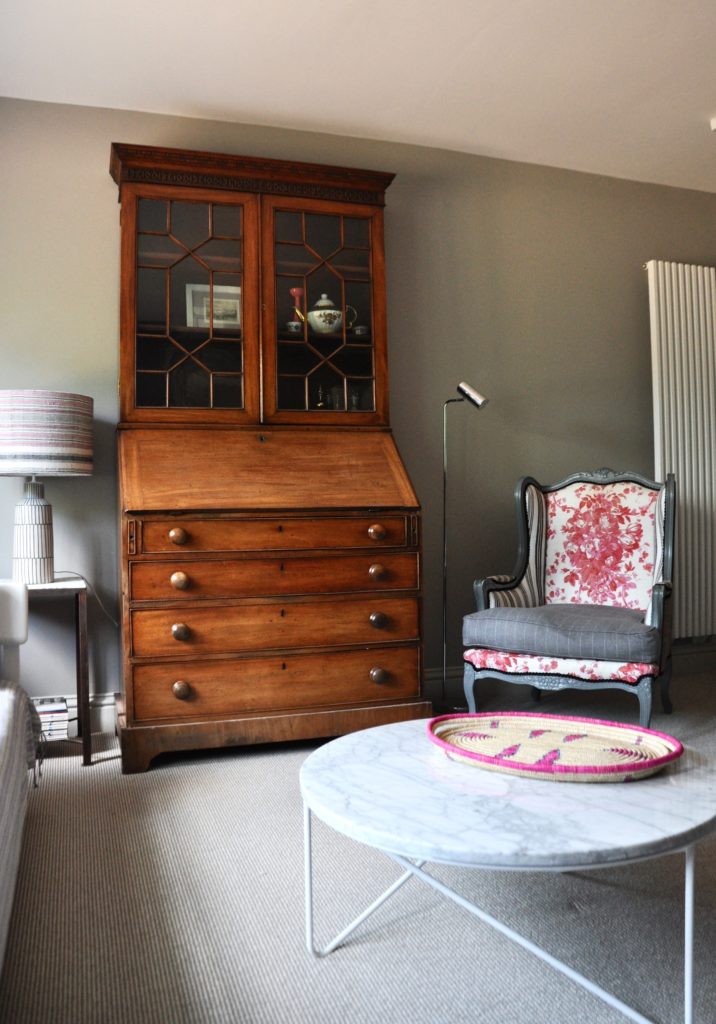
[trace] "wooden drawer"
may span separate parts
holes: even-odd
[[[274,518],[243,520],[219,519],[180,519],[146,520],[142,523],[141,552],[148,554],[166,552],[202,552],[361,548],[405,546],[409,543],[408,520],[406,516],[377,516],[379,517]]]
[[[380,596],[323,601],[247,602],[225,606],[204,606],[188,605],[182,608],[137,610],[131,612],[132,634],[132,652],[135,657],[235,653],[296,647],[372,644],[418,638],[418,604],[416,598]]]
[[[419,694],[419,652],[415,646],[311,655],[292,654],[286,657],[268,657],[222,660],[185,661],[135,665],[133,671],[134,716],[136,720],[182,719],[235,714],[358,704],[412,697]]]
[[[391,590],[412,590],[418,587],[418,566],[417,553],[398,554],[385,552],[378,561],[372,554],[340,556],[328,555],[316,557],[309,556],[243,560],[136,562],[130,564],[130,591],[132,600],[193,600],[199,598],[231,598]]]

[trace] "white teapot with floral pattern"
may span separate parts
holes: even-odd
[[[343,312],[336,308],[333,302],[326,293],[323,293],[312,309],[305,317],[297,307],[296,314],[301,320],[306,320],[313,331],[319,334],[332,334],[337,333],[343,328]],[[356,311],[351,305],[346,305],[347,325],[350,328],[357,317]]]

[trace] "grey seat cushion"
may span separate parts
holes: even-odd
[[[523,654],[627,662],[658,663],[660,654],[660,638],[658,629],[645,625],[642,613],[636,610],[606,606],[570,604],[550,604],[533,608],[513,607],[492,608],[467,615],[463,620],[463,642],[465,646],[485,648]]]

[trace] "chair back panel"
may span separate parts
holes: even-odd
[[[634,482],[625,481],[613,483],[576,482],[546,493],[547,516],[545,566],[545,603],[571,603],[605,605],[645,610],[649,607],[653,583],[660,578],[662,518],[657,527],[657,500],[661,492]]]
[[[527,567],[521,587],[528,592],[527,606],[538,606],[545,603],[545,568],[546,546],[547,508],[545,495],[539,488],[532,484],[527,489],[525,495],[529,542],[529,550]]]
[[[530,483],[520,497],[520,503],[524,502],[524,506],[521,510],[525,517],[527,545],[526,566],[518,584],[506,590],[491,590],[488,596],[488,607],[536,607],[545,603],[544,598],[546,534],[546,506],[545,495],[538,485]]]

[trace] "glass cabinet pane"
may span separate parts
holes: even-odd
[[[238,409],[244,408],[244,358],[242,329],[243,221],[241,204],[140,199],[138,205],[135,377],[135,396],[137,408],[209,408]]]
[[[373,344],[373,290],[370,217],[279,209],[275,212],[273,245],[276,324],[276,391],[278,411],[374,412],[376,408],[375,389],[375,356]]]

